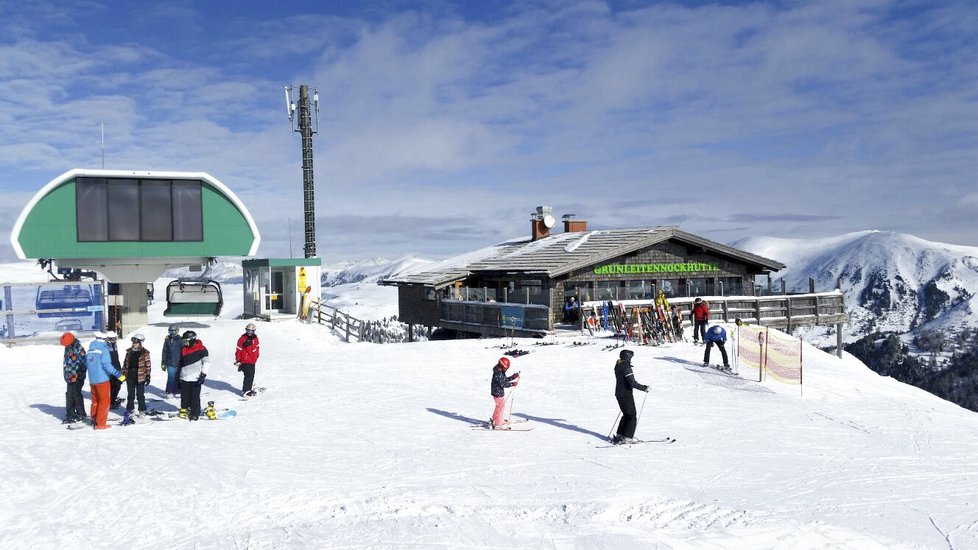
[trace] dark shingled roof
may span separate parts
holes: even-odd
[[[672,239],[685,244],[694,245],[763,269],[775,271],[785,268],[785,264],[684,232],[675,227],[664,226],[660,227],[604,230],[557,234],[535,241],[526,240],[509,241],[483,250],[444,261],[428,271],[395,277],[381,282],[388,285],[419,284],[441,287],[464,278],[474,272],[510,271],[542,274],[552,278],[646,248],[660,242]]]

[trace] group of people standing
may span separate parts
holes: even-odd
[[[90,385],[91,403],[90,411],[91,423],[95,429],[107,429],[108,409],[121,406],[123,400],[118,397],[123,383],[127,385],[126,412],[140,414],[147,412],[145,391],[151,380],[152,367],[151,354],[144,346],[145,336],[137,332],[130,337],[131,347],[127,349],[121,364],[117,344],[117,333],[110,331],[106,333],[96,332],[87,350],[72,332],[63,333],[60,341],[64,349],[63,372],[66,385],[66,409],[65,424],[87,421],[82,390],[87,376]],[[194,421],[199,419],[201,411],[200,394],[210,363],[209,352],[194,330],[184,331],[181,336],[178,325],[171,324],[163,344],[161,367],[167,376],[165,391],[167,398],[181,398],[179,416]],[[253,396],[253,383],[256,363],[260,353],[258,337],[253,323],[249,323],[237,343],[234,363],[243,374],[242,395]]]

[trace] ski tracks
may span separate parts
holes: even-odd
[[[716,506],[686,500],[660,499],[655,501],[627,507],[618,512],[618,519],[625,523],[637,522],[654,529],[677,530],[711,530],[750,525],[754,520],[753,513],[743,510],[731,510]]]

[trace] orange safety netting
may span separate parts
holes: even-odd
[[[744,325],[738,328],[738,337],[737,356],[739,360],[739,364],[751,366],[758,369],[762,367],[763,361],[763,348],[767,330],[765,328],[754,325]]]
[[[767,347],[765,361],[766,370],[769,375],[784,383],[793,384],[802,384],[802,364],[801,341],[776,330],[768,330]]]

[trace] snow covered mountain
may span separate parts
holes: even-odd
[[[161,276],[161,279],[192,278],[202,277],[216,281],[219,283],[241,284],[243,281],[243,271],[240,258],[219,258],[215,263],[205,268],[201,271],[192,271],[188,268],[179,268],[168,270]]]
[[[423,270],[434,262],[412,257],[403,257],[393,260],[378,258],[328,265],[323,269],[322,282],[324,288],[353,283],[375,283],[386,278]]]
[[[978,325],[978,248],[932,242],[911,235],[879,231],[864,231],[826,238],[808,240],[755,237],[735,242],[732,246],[781,261],[789,267],[772,276],[784,280],[789,292],[807,292],[809,276],[815,278],[816,290],[840,289],[844,293],[851,320],[846,330],[846,341],[852,341],[876,330],[904,333],[928,330],[954,330]]]

